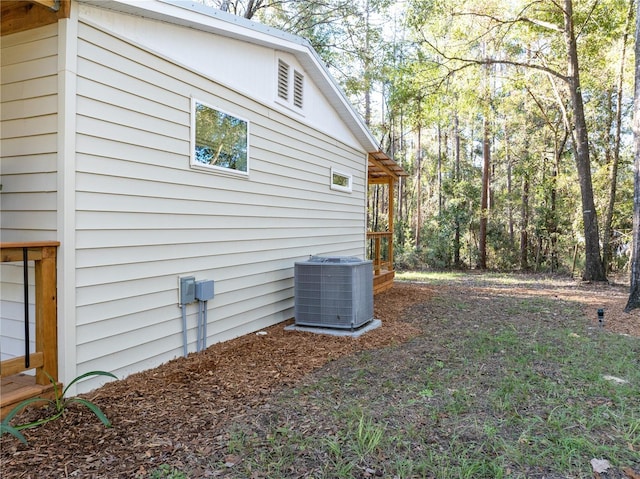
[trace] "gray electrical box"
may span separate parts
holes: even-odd
[[[180,277],[180,304],[182,305],[192,303],[195,301],[196,285],[195,276],[190,276],[186,277]]]
[[[195,299],[202,301],[207,301],[214,298],[214,280],[202,280],[195,283]]]

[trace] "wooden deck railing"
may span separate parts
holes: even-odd
[[[369,242],[369,259],[373,260],[374,275],[379,275],[385,271],[393,271],[393,249],[392,232],[367,232],[367,239]]]
[[[36,384],[43,385],[48,385],[50,381],[45,372],[51,375],[56,382],[58,378],[57,341],[57,288],[56,271],[57,249],[59,242],[27,242],[25,243],[0,243],[0,258],[2,262],[13,262],[34,261],[35,265],[35,352],[29,353],[29,344],[25,345],[25,355],[0,362],[0,376],[4,378],[35,368],[36,372],[35,377]]]

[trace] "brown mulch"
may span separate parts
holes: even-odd
[[[186,465],[194,455],[209,455],[218,452],[220,441],[217,436],[225,425],[266,403],[277,389],[293,385],[311,372],[331,361],[357,352],[401,344],[424,332],[414,323],[404,321],[403,312],[413,305],[428,304],[435,297],[445,297],[448,289],[479,288],[472,281],[468,284],[460,283],[437,287],[421,284],[397,283],[393,289],[375,297],[375,317],[382,320],[382,326],[356,339],[285,331],[286,322],[266,329],[259,334],[251,334],[209,347],[206,351],[173,360],[161,366],[106,385],[83,396],[97,404],[112,422],[114,427],[106,429],[86,408],[74,406],[60,419],[38,428],[23,431],[30,445],[24,446],[8,434],[1,439],[0,473],[3,478],[84,477],[146,477],[161,464]],[[603,285],[582,284],[566,278],[558,278],[556,287],[515,287],[500,291],[484,282],[480,287],[490,295],[495,293],[508,294],[549,295],[583,304],[587,316],[597,328],[596,308],[605,308],[605,328],[611,332],[640,336],[640,312],[623,313],[629,289],[623,284]],[[31,420],[45,413],[39,409],[23,413],[18,421]]]

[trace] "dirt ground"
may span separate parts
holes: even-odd
[[[382,326],[356,339],[285,331],[286,322],[266,329],[260,334],[251,334],[209,347],[206,351],[173,360],[159,367],[112,382],[84,396],[98,405],[112,422],[114,427],[106,429],[86,408],[73,405],[61,419],[37,428],[23,431],[29,443],[27,447],[8,435],[1,438],[0,475],[4,478],[61,478],[68,477],[125,478],[146,477],[161,464],[170,464],[178,468],[194,455],[216,454],[220,446],[219,431],[233,420],[264,405],[276,390],[293,385],[311,372],[338,358],[358,352],[403,343],[423,332],[413,321],[405,321],[404,312],[419,303],[427,308],[433,297],[446,298],[449,289],[459,295],[466,288],[478,288],[473,275],[444,287],[412,283],[396,283],[393,289],[375,297],[375,317],[382,320]],[[623,312],[629,288],[622,284],[597,285],[585,284],[566,278],[557,278],[557,287],[536,288],[535,284],[513,285],[513,292],[527,289],[527,294],[550,296],[581,303],[584,307],[587,320],[598,326],[596,309],[605,309],[605,330],[640,337],[640,310],[629,314]],[[37,410],[20,414],[17,423],[43,416],[47,411]],[[483,282],[487,295],[492,294],[492,286]]]

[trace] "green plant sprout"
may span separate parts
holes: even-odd
[[[46,374],[53,386],[55,399],[50,399],[41,397],[29,398],[18,403],[0,423],[0,435],[7,433],[12,435],[25,444],[27,444],[25,437],[20,431],[24,429],[32,428],[40,426],[61,417],[69,405],[73,403],[78,403],[85,406],[98,417],[105,427],[111,427],[111,423],[99,407],[90,401],[82,398],[76,397],[66,398],[65,396],[68,389],[74,384],[80,380],[90,376],[105,376],[117,379],[115,375],[111,373],[103,371],[92,371],[81,375],[72,380],[60,393],[57,383],[50,374],[45,371]],[[54,408],[55,412],[49,416],[35,421],[14,426],[10,426],[10,421],[22,410],[28,405],[37,402],[46,402]]]

